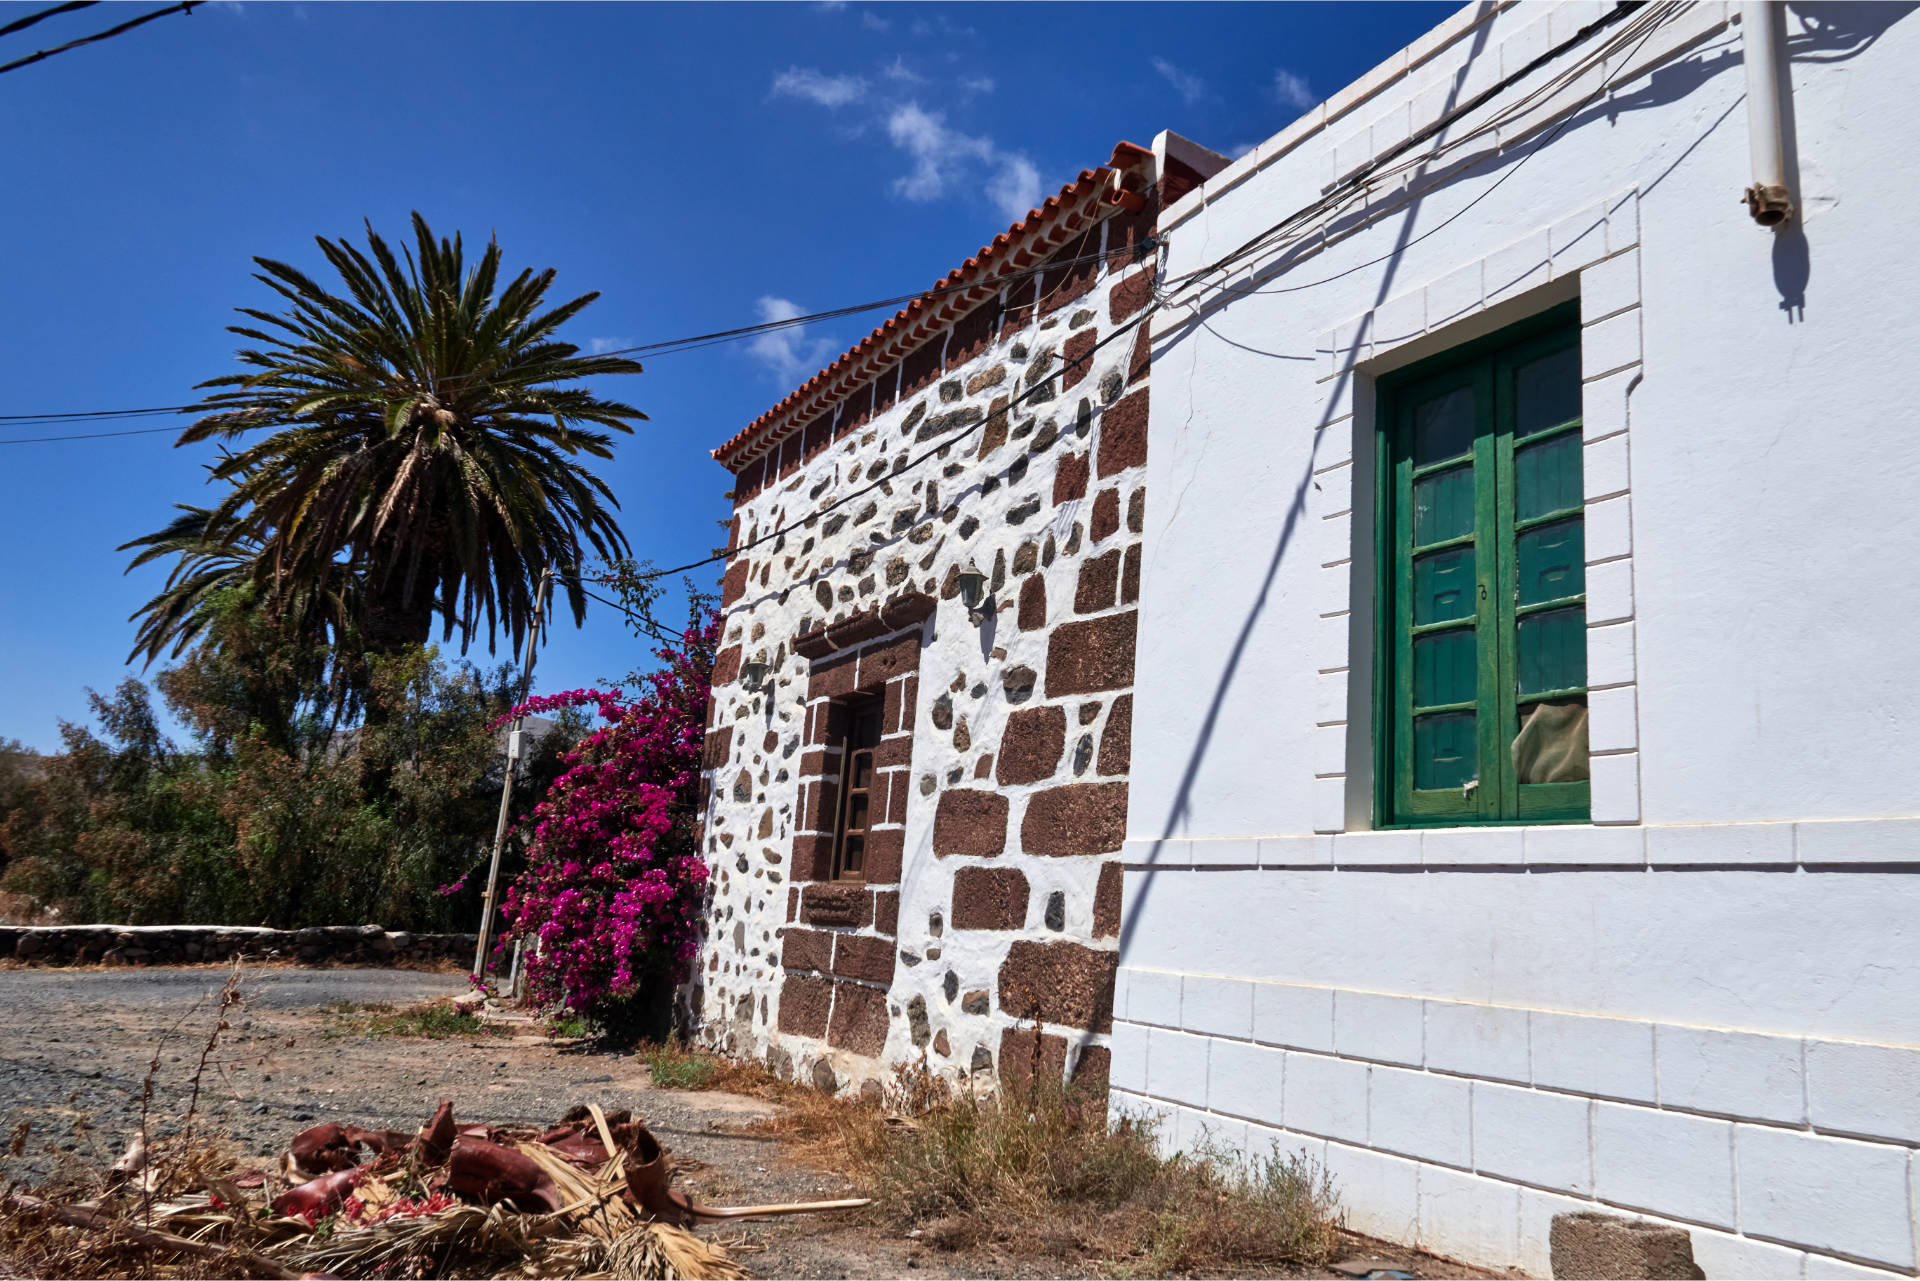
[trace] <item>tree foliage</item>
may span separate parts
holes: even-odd
[[[0,885],[70,919],[144,923],[327,924],[377,921],[395,929],[472,929],[478,896],[449,898],[435,891],[488,854],[503,758],[492,723],[515,697],[516,680],[507,664],[489,672],[447,663],[426,647],[368,660],[368,685],[392,714],[378,722],[342,730],[310,673],[328,663],[309,640],[289,635],[237,588],[227,597],[208,639],[156,680],[164,703],[192,734],[184,748],[165,735],[147,685],[129,677],[109,696],[89,695],[98,729],[63,723],[64,752],[36,759],[32,777],[15,777],[0,815]],[[528,809],[560,771],[559,756],[584,729],[584,717],[562,715],[516,783],[515,812]]]

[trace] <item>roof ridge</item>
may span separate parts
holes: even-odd
[[[1124,140],[1116,145],[1109,164],[1080,171],[1078,176],[933,284],[930,291],[941,295],[935,298],[919,297],[898,311],[711,453],[718,460],[729,465],[757,443],[769,443],[775,435],[800,423],[800,414],[826,400],[830,385],[844,393],[846,383],[874,372],[874,365],[890,361],[893,355],[880,350],[892,340],[905,334],[910,322],[932,323],[961,305],[970,311],[979,303],[964,301],[975,289],[955,287],[975,278],[974,288],[983,288],[998,276],[979,278],[992,266],[1019,253],[1032,238],[1069,206],[1079,205],[1117,173],[1122,175],[1153,159],[1152,151]]]

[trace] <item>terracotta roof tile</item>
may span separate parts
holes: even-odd
[[[969,289],[934,298],[917,298],[711,453],[724,464],[731,465],[755,445],[773,442],[802,424],[796,412],[831,384],[839,395],[901,354],[885,350],[890,340],[901,334],[908,323],[925,316],[930,324],[948,323],[979,304],[980,299],[968,300]],[[950,291],[976,276],[981,287],[995,279],[986,273],[1005,262],[1015,270],[1036,262],[1030,243],[1065,210],[1083,205],[1091,193],[1104,188],[1114,171],[1126,172],[1151,159],[1151,151],[1125,141],[1117,144],[1109,165],[1081,171],[1078,177],[940,279],[931,288]],[[816,409],[831,407],[831,399],[812,406]]]

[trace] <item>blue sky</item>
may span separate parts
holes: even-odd
[[[1230,153],[1259,141],[1441,19],[1452,4],[992,5],[210,4],[0,77],[1,414],[184,404],[194,383],[232,370],[232,307],[275,305],[249,274],[256,253],[323,272],[313,235],[359,236],[363,217],[395,239],[418,208],[441,234],[500,238],[508,267],[557,267],[556,296],[603,292],[565,335],[582,346],[644,344],[923,288],[1124,138],[1146,145],[1165,127]],[[133,610],[160,586],[160,567],[126,575],[117,545],[163,525],[176,502],[206,502],[207,445],[173,449],[170,434],[0,447],[0,522],[10,554],[0,561],[0,735],[52,750],[59,719],[85,716],[84,686],[107,690],[125,674]],[[606,387],[651,416],[602,468],[638,554],[665,566],[699,558],[721,542],[729,477],[706,453],[877,323],[882,313],[648,362],[647,372]],[[596,607],[581,630],[562,624],[540,659],[538,685],[554,690],[617,677],[649,660],[612,610]],[[112,25],[143,9],[105,4],[0,39],[0,62]],[[0,3],[0,25],[52,3]],[[0,425],[0,438],[53,433]]]

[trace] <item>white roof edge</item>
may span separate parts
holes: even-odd
[[[1417,68],[1427,64],[1468,33],[1520,0],[1469,0],[1460,9],[1319,104],[1307,110],[1285,128],[1217,172],[1163,212],[1159,226],[1160,232],[1170,231],[1194,215],[1209,200],[1227,192],[1289,152],[1328,125],[1347,116]]]

